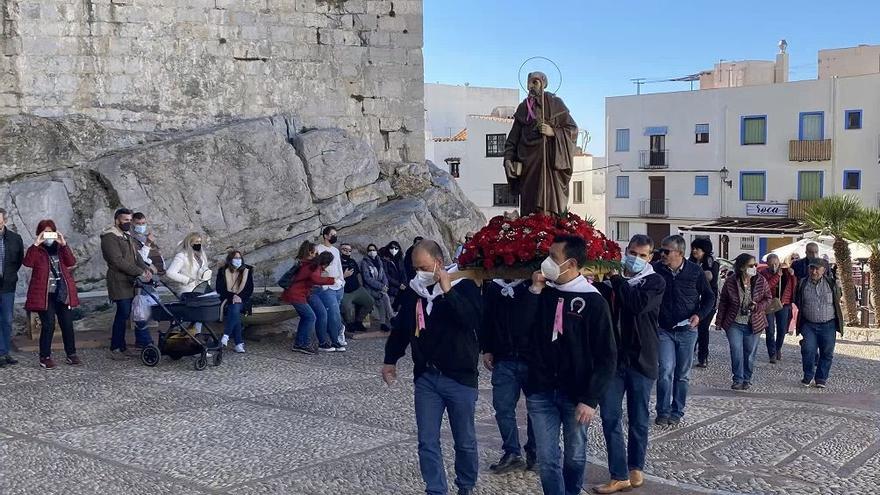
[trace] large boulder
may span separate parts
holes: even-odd
[[[172,257],[179,241],[191,230],[204,233],[209,255],[218,262],[232,245],[241,250],[266,284],[286,266],[302,240],[315,239],[323,226],[336,225],[342,238],[364,248],[368,242],[384,244],[394,239],[406,245],[416,234],[439,240],[448,252],[466,231],[481,227],[486,221],[446,172],[423,163],[378,163],[375,153],[365,141],[339,129],[315,129],[293,134],[293,116],[250,119],[184,133],[149,134],[109,130],[85,117],[44,118],[20,115],[0,118],[0,207],[7,208],[11,227],[21,233],[26,243],[32,242],[38,220],[51,217],[67,237],[77,256],[76,278],[82,289],[101,288],[106,266],[100,254],[99,235],[112,221],[113,210],[123,206],[146,213],[166,259]],[[28,276],[25,269],[19,291],[24,290]]]

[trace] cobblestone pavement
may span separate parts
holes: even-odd
[[[222,366],[196,372],[189,357],[176,361],[165,360],[156,368],[147,368],[134,361],[110,361],[102,351],[83,351],[85,366],[47,371],[37,368],[34,355],[22,355],[21,365],[0,370],[0,494],[17,494],[360,494],[423,494],[423,487],[418,473],[410,362],[406,357],[400,363],[400,382],[389,388],[377,378],[383,339],[353,340],[347,354],[308,356],[291,353],[284,342],[250,343],[247,355],[228,355]],[[799,353],[791,338],[782,364],[770,365],[763,352],[759,355],[753,392],[730,392],[726,342],[722,334],[715,332],[709,370],[693,370],[691,399],[682,426],[670,430],[652,426],[647,485],[636,493],[650,494],[740,493],[745,494],[880,494],[880,369],[880,346],[872,343],[839,343],[828,390],[804,389],[799,384]],[[516,473],[500,477],[488,473],[487,466],[497,458],[500,443],[492,415],[489,375],[483,373],[477,415],[481,465],[478,495],[541,493],[534,473]],[[591,427],[591,460],[587,487],[607,480],[599,421]],[[443,447],[452,480],[451,440],[447,428]]]

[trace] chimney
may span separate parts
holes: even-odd
[[[783,39],[778,43],[779,51],[776,57],[774,80],[775,83],[783,83],[789,81],[789,56],[787,52],[787,41]]]

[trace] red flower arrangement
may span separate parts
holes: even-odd
[[[480,266],[488,270],[498,267],[525,267],[536,268],[547,255],[556,235],[577,235],[586,241],[588,264],[584,268],[613,268],[621,258],[621,251],[619,245],[608,238],[591,224],[573,213],[568,213],[559,216],[537,213],[516,219],[509,219],[502,216],[495,217],[468,242],[464,245],[464,249],[458,260],[458,264],[463,268]]]

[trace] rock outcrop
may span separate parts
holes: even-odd
[[[75,275],[82,288],[100,288],[106,268],[99,251],[99,232],[111,223],[114,209],[124,206],[146,214],[166,257],[173,256],[177,244],[189,230],[204,232],[211,255],[219,260],[232,245],[244,252],[247,263],[254,264],[262,276],[273,277],[284,267],[302,240],[315,238],[323,226],[334,225],[340,229],[340,237],[363,249],[370,242],[382,245],[394,239],[406,246],[416,234],[442,240],[448,250],[467,231],[480,227],[486,220],[463,195],[451,177],[429,163],[379,163],[371,145],[341,129],[298,130],[294,117],[282,116],[252,119],[184,133],[143,133],[107,129],[85,117],[44,118],[27,115],[0,117],[0,205],[9,211],[9,221],[27,243],[33,241],[35,225],[43,218],[53,218],[74,248],[78,263]]]

